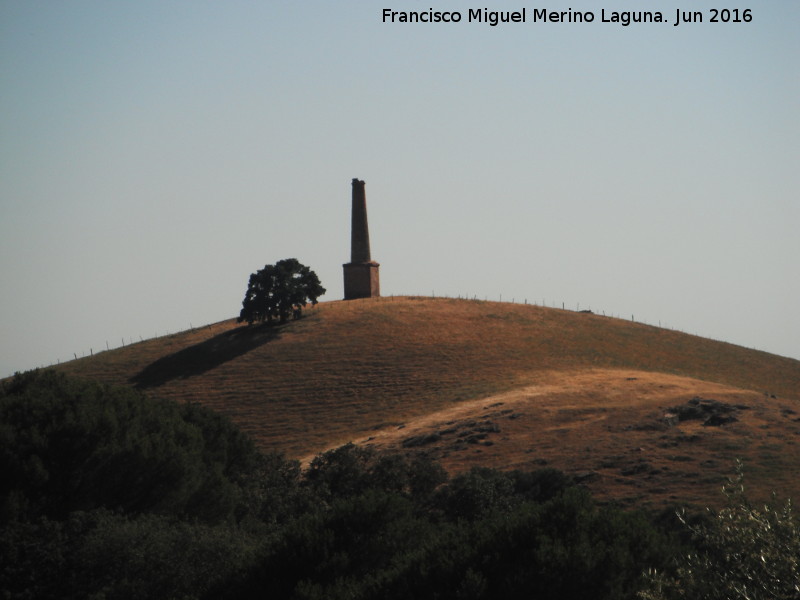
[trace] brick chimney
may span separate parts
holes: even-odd
[[[379,264],[371,260],[370,246],[365,193],[365,182],[354,178],[352,182],[351,246],[351,262],[343,265],[344,273],[344,300],[350,299],[376,297],[380,296],[379,275]]]

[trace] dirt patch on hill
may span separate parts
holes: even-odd
[[[744,459],[751,473],[751,484],[757,488],[761,479],[768,480],[771,487],[796,496],[797,444],[800,434],[800,421],[792,407],[764,394],[691,378],[639,371],[597,369],[571,372],[547,373],[538,384],[473,401],[466,401],[401,424],[386,426],[355,442],[378,449],[426,454],[438,460],[453,473],[475,466],[528,469],[551,466],[573,475],[599,496],[629,504],[660,506],[678,503],[719,504],[721,484],[732,474],[736,457]]]

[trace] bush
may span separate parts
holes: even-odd
[[[74,511],[87,511],[102,507],[134,514],[152,512],[215,522],[233,518],[242,498],[242,485],[259,458],[253,443],[227,420],[205,408],[151,399],[131,389],[72,379],[53,371],[17,376],[0,395],[0,469],[5,477],[0,499],[0,523],[15,520],[32,520],[41,516],[61,520]]]
[[[12,523],[5,528],[0,539],[0,587],[7,597],[57,600],[95,598],[107,600],[138,598],[157,599],[219,597],[230,580],[238,577],[243,564],[248,564],[257,546],[255,538],[227,525],[213,526],[189,523],[158,515],[125,516],[99,509],[89,512],[76,512],[60,523],[43,518],[31,523]]]
[[[380,454],[369,448],[360,447],[351,443],[326,452],[314,458],[305,474],[305,480],[314,495],[325,501],[358,495],[370,489],[377,489],[403,495],[421,500],[429,497],[437,487],[447,479],[446,473],[440,465],[423,456],[419,456],[412,460],[405,456],[396,454]]]
[[[744,493],[742,465],[738,464],[737,474],[723,490],[728,500],[728,507],[718,512],[709,511],[710,518],[698,524],[690,524],[684,513],[678,516],[694,537],[699,550],[682,556],[673,572],[649,570],[647,585],[638,597],[648,600],[668,600],[680,598],[690,598],[698,600],[758,600],[762,599],[787,600],[800,598],[800,528],[793,512],[791,499],[780,506],[774,496],[771,502],[759,507],[753,506]]]

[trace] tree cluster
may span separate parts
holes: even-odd
[[[0,384],[0,524],[0,594],[8,598],[141,598],[212,597],[212,590],[230,577],[248,549],[247,537],[231,526],[250,512],[249,482],[265,463],[250,439],[223,417],[200,406],[151,399],[131,389],[72,379],[55,371],[33,372],[17,376]]]
[[[8,598],[198,599],[212,598],[351,599],[489,599],[493,598],[634,599],[646,583],[643,572],[653,568],[668,582],[679,576],[671,559],[694,551],[645,514],[599,504],[561,472],[549,468],[527,473],[477,469],[449,478],[440,465],[424,457],[379,453],[350,444],[317,456],[306,470],[279,455],[258,453],[251,441],[227,420],[206,409],[148,398],[132,390],[75,380],[53,372],[22,374],[0,386],[0,467],[4,484],[0,492],[0,592]],[[785,558],[777,544],[765,555],[775,564]]]
[[[326,292],[315,273],[294,258],[280,260],[273,265],[268,265],[250,276],[247,290],[242,305],[238,321],[247,323],[262,322],[272,323],[276,320],[283,324],[291,318],[300,318],[304,307],[310,302],[315,306],[318,298]]]

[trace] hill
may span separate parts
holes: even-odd
[[[463,300],[408,297],[322,303],[301,320],[273,328],[240,326],[232,320],[136,344],[63,364],[63,371],[111,383],[133,385],[153,395],[203,404],[228,415],[265,449],[276,449],[300,460],[349,441],[412,452],[429,452],[454,472],[475,465],[530,468],[546,464],[579,476],[597,495],[635,503],[717,503],[720,486],[738,456],[746,460],[751,487],[799,496],[797,443],[800,432],[800,361],[642,324],[595,315],[527,305]]]

